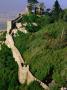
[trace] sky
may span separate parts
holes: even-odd
[[[0,0],[0,17],[4,17],[9,16],[10,17],[11,16],[15,16],[17,13],[22,12],[24,11],[26,6],[27,0]],[[53,5],[55,0],[37,0],[40,2],[44,2],[47,9],[48,8],[52,8]],[[58,0],[62,8],[67,8],[67,0]]]

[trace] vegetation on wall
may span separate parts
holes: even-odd
[[[62,87],[62,86],[66,86],[67,80],[67,71],[66,67],[67,59],[66,61],[67,57],[66,55],[67,51],[67,43],[63,42],[62,43],[63,39],[61,37],[64,27],[66,30],[67,26],[66,28],[67,23],[66,23],[62,21],[57,21],[59,22],[56,22],[47,26],[46,26],[41,30],[35,33],[29,33],[25,35],[20,32],[17,33],[20,35],[15,38],[14,39],[16,47],[18,48],[21,53],[21,56],[22,54],[25,61],[25,63],[30,65],[30,69],[34,76],[35,76],[41,80],[45,83],[50,86],[51,90],[55,90],[54,89],[57,88],[56,90],[60,90],[58,89]]]

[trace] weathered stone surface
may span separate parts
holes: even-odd
[[[23,66],[19,66],[18,74],[19,78],[19,82],[22,84],[26,83],[28,70],[29,68],[25,66],[21,67]]]
[[[16,34],[18,30],[17,29],[13,29],[11,33],[13,33],[15,35]]]
[[[36,80],[36,79],[28,69],[27,78],[27,85],[28,85],[32,82]]]
[[[8,47],[11,48],[13,54],[13,58],[14,57],[16,62],[20,65],[21,63],[25,63],[24,62],[21,55],[20,54],[18,50],[14,45],[14,42],[11,35],[7,34],[6,37],[6,41],[5,42]]]
[[[27,33],[28,33],[26,29],[25,28],[24,26],[23,28],[19,28],[18,30],[26,34]]]
[[[61,90],[67,90],[67,88],[66,87],[62,87]]]
[[[24,25],[22,26],[26,27],[27,26],[27,22],[22,24]]]
[[[8,34],[11,29],[12,27],[12,21],[7,21],[7,32]]]
[[[18,29],[22,27],[22,24],[20,23],[16,23],[16,26]]]

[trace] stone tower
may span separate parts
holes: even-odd
[[[31,3],[29,2],[27,6],[29,14],[30,13],[42,15],[44,12],[44,3],[38,3],[40,2],[35,3]]]

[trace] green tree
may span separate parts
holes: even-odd
[[[52,14],[53,18],[56,20],[58,20],[62,11],[62,10],[58,1],[59,0],[56,0],[53,7]]]
[[[10,49],[5,45],[2,45],[0,52],[0,90],[19,90],[17,89],[19,85],[18,78],[18,66],[16,62],[15,63],[13,56],[12,58],[12,53]]]
[[[28,3],[38,3],[38,1],[36,0],[28,0]]]

